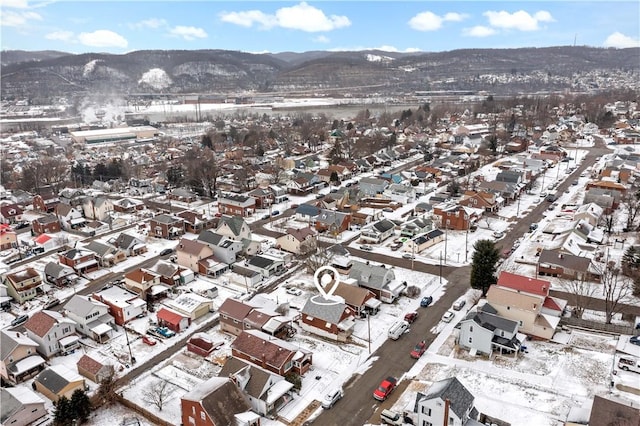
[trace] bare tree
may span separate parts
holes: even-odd
[[[160,379],[150,386],[142,390],[143,401],[155,405],[161,412],[164,405],[172,394],[174,390],[174,386],[168,380],[164,379]]]
[[[589,308],[592,300],[597,290],[597,286],[589,282],[585,282],[584,278],[579,280],[573,280],[565,279],[561,280],[561,284],[567,291],[573,295],[574,306],[573,315],[577,318],[581,318],[585,310]]]
[[[600,281],[602,285],[602,289],[605,305],[605,319],[607,324],[610,324],[615,314],[621,312],[624,304],[632,293],[633,287],[633,283],[631,279],[623,275],[620,268],[615,261],[607,260],[604,264],[594,263],[594,267],[600,275]]]
[[[304,263],[308,273],[314,274],[316,270],[322,266],[329,265],[334,255],[333,253],[320,246],[315,247],[317,248],[310,248],[310,254],[304,261]],[[317,244],[317,239],[313,241]]]
[[[637,216],[640,211],[640,190],[632,193],[628,193],[623,199],[624,204],[624,208],[627,214],[626,223],[626,230],[630,231],[634,229]]]

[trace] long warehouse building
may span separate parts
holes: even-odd
[[[160,132],[155,127],[149,126],[140,126],[138,127],[129,127],[102,129],[97,130],[71,131],[70,133],[73,143],[84,144],[105,143],[126,141],[147,140],[158,136]]]

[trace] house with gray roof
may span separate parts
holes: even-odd
[[[596,269],[593,267],[591,259],[588,257],[576,255],[560,250],[551,250],[543,249],[538,257],[537,270],[537,274],[543,276],[550,275],[548,276],[560,277],[573,280],[591,280],[599,278]]]
[[[60,264],[56,262],[50,262],[45,265],[44,272],[44,280],[48,283],[60,287],[72,284],[74,284],[79,278],[75,271],[71,268],[65,265]]]
[[[372,224],[362,228],[360,238],[365,241],[377,244],[381,243],[390,237],[394,235],[395,223],[388,219],[382,219]]]
[[[26,426],[36,424],[36,421],[47,415],[48,413],[45,407],[45,402],[39,395],[29,388],[25,386],[17,386],[8,388],[2,387],[0,390],[0,400],[3,402],[0,405],[0,422],[2,425],[21,426]]]
[[[416,216],[409,220],[404,223],[401,227],[400,235],[406,237],[413,237],[413,236],[425,233],[433,229],[433,221],[429,218],[420,216]]]
[[[308,298],[302,309],[299,324],[302,329],[308,332],[333,340],[340,342],[346,342],[353,332],[355,325],[356,312],[343,301],[339,301],[326,299],[319,295]]]
[[[93,219],[103,221],[108,221],[111,214],[114,210],[114,205],[113,201],[108,198],[99,196],[97,197],[87,197],[83,200],[82,207],[83,212],[85,217],[89,219]]]
[[[44,395],[52,401],[57,402],[63,396],[70,400],[75,390],[84,390],[85,386],[85,380],[77,372],[70,369],[65,364],[57,364],[48,367],[39,374],[34,380],[33,385],[36,390]]]
[[[487,303],[477,310],[470,311],[465,318],[459,324],[458,346],[469,350],[472,355],[479,353],[491,357],[496,353],[502,355],[511,355],[516,358],[526,335],[518,334],[518,322],[499,316],[497,312],[490,304]]]
[[[418,392],[416,396],[412,417],[418,417],[412,424],[421,425],[475,426],[483,424],[476,421],[478,413],[474,406],[474,397],[456,377],[453,377],[433,383],[426,393]]]
[[[315,227],[318,232],[328,232],[334,235],[338,235],[349,229],[351,218],[351,213],[340,212],[333,210],[322,210],[315,218]]]
[[[65,315],[75,322],[75,328],[78,333],[82,335],[87,336],[99,343],[103,343],[110,339],[113,331],[115,321],[113,316],[109,312],[109,306],[93,298],[76,294],[70,298],[64,306]]]
[[[185,233],[185,224],[183,219],[178,217],[166,214],[160,214],[150,219],[149,223],[150,235],[158,238],[175,239],[179,237]]]
[[[284,266],[285,262],[281,259],[266,255],[256,255],[246,261],[246,267],[250,269],[254,270],[260,273],[263,277],[268,278],[273,276],[282,274],[285,270]]]
[[[252,235],[251,230],[243,217],[235,215],[232,216],[228,215],[223,215],[220,219],[216,229],[216,233],[223,235],[233,240],[238,241],[245,239],[251,239]]]
[[[224,235],[212,230],[206,230],[198,235],[197,241],[207,244],[212,249],[215,256],[220,261],[230,265],[236,262],[238,254],[242,253],[243,245],[241,241],[234,240],[225,235]]]
[[[416,188],[408,184],[398,183],[391,183],[384,192],[384,195],[396,202],[399,202],[405,204],[415,201],[416,195]],[[393,176],[399,176],[398,174]]]
[[[363,195],[369,197],[373,197],[384,192],[387,188],[389,186],[389,182],[387,180],[378,178],[370,177],[363,177],[359,182],[359,188]]]
[[[121,250],[110,244],[101,242],[96,240],[92,240],[84,247],[85,249],[93,252],[98,263],[102,267],[107,267],[115,265],[126,259],[126,254]]]
[[[442,230],[438,229],[434,229],[422,234],[413,237],[405,242],[403,249],[404,252],[416,254],[416,253],[420,253],[428,248],[433,246],[437,244],[445,239],[445,234]]]
[[[281,407],[291,400],[292,395],[290,394],[293,384],[285,380],[283,376],[268,371],[255,365],[250,364],[238,358],[230,357],[225,363],[217,377],[228,377],[237,384],[240,390],[245,396],[251,405],[252,411],[263,416],[276,415]]]
[[[129,257],[142,254],[147,252],[147,247],[145,242],[141,239],[132,235],[123,232],[116,237],[109,240],[109,243],[116,247],[124,252],[127,257]]]
[[[0,333],[0,374],[3,379],[11,383],[19,383],[32,377],[44,368],[46,361],[41,356],[36,353],[38,343],[29,338],[24,332],[19,332],[7,330],[2,330]]]
[[[358,286],[371,290],[379,300],[385,303],[392,303],[399,297],[401,293],[407,286],[407,282],[401,283],[396,280],[393,268],[388,268],[383,265],[373,265],[368,262],[364,262],[353,260],[349,272],[349,278],[353,279],[357,282]]]
[[[313,204],[309,203],[305,203],[299,205],[295,210],[295,219],[299,221],[307,221],[310,223],[312,223],[317,215],[319,214],[321,209],[317,206]]]

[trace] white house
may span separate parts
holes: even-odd
[[[412,417],[417,417],[413,424],[425,426],[436,426],[440,425],[455,426],[464,426],[471,418],[473,425],[476,419],[471,417],[472,411],[475,415],[474,404],[474,396],[454,377],[453,377],[433,383],[425,395],[419,391],[416,396]]]

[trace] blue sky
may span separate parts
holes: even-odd
[[[1,49],[42,50],[58,50],[74,53],[97,52],[122,53],[146,49],[217,49],[238,50],[255,53],[292,51],[380,49],[390,51],[444,51],[468,48],[496,48],[541,47],[573,44],[590,46],[623,48],[640,46],[640,1],[616,1],[327,1],[288,2],[278,1],[64,1],[0,0]]]

